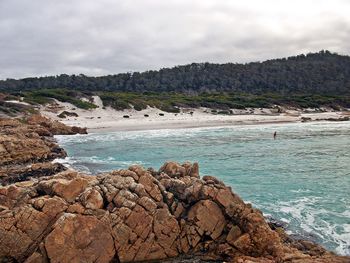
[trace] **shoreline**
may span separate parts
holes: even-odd
[[[172,129],[182,129],[201,128],[222,127],[239,126],[262,125],[296,123],[323,123],[321,122],[337,123],[342,121],[328,121],[329,118],[338,119],[349,116],[346,114],[342,114],[342,112],[328,112],[322,113],[312,114],[314,118],[305,122],[301,120],[302,116],[308,118],[308,114],[304,114],[300,117],[296,117],[283,115],[243,115],[221,116],[221,119],[216,118],[218,115],[209,115],[205,118],[178,120],[174,119],[154,120],[146,121],[148,120],[132,119],[120,120],[116,121],[94,122],[93,119],[89,120],[80,118],[76,120],[61,120],[47,116],[52,119],[57,120],[69,126],[86,127],[89,133],[117,132],[157,130]]]
[[[230,123],[222,122],[224,123],[214,123],[198,124],[196,125],[184,123],[179,124],[175,123],[160,124],[149,126],[140,125],[138,126],[106,127],[88,128],[88,132],[91,133],[115,132],[140,131],[164,130],[190,129],[201,128],[212,128],[227,127],[242,126],[259,125],[278,124],[295,123],[299,123],[296,121],[277,121],[273,122],[260,122],[244,123],[240,122]]]
[[[273,217],[269,214],[262,213],[265,220],[271,227],[276,228],[282,228],[288,234],[291,239],[295,241],[302,240],[307,242],[311,242],[319,245],[323,245],[317,239],[312,236],[311,232],[306,231],[302,233],[298,233],[298,232],[294,230],[289,228],[289,223],[284,222],[281,218],[277,217]],[[142,131],[155,130],[176,129],[205,128],[214,128],[240,126],[260,125],[279,124],[294,124],[298,123],[303,124],[303,123],[296,121],[279,121],[281,122],[247,123],[242,124],[238,123],[234,124],[218,125],[207,126],[185,127],[161,127],[159,128],[155,127],[149,128],[149,126],[147,130],[141,128],[137,130],[136,129],[132,130],[128,129],[123,131]],[[97,134],[99,132],[120,132],[124,130],[117,130],[113,129],[109,131],[108,128],[96,128],[96,131],[92,130],[89,130],[89,133],[93,133]],[[341,123],[343,122],[320,121],[313,121],[305,123],[307,124],[316,123],[314,124],[321,123],[330,123],[328,124],[336,123]],[[68,166],[64,163],[63,164],[68,168],[83,173],[88,174],[86,171],[80,170],[76,167]],[[347,254],[340,254],[335,251],[332,252],[343,256],[347,256]],[[88,175],[96,176],[99,174],[93,173]],[[257,207],[255,203],[250,203],[255,207]],[[228,182],[224,181],[223,182],[228,185]]]
[[[151,216],[153,220],[163,220],[157,216],[162,212],[167,216],[167,222],[174,222],[175,230],[179,220],[185,221],[186,226],[190,226],[194,223],[181,215],[193,214],[198,206],[194,205],[187,207],[187,204],[200,194],[206,194],[208,198],[204,201],[199,199],[196,204],[202,205],[202,202],[209,202],[210,204],[205,203],[203,207],[210,212],[204,211],[204,215],[211,214],[219,215],[220,224],[215,223],[215,230],[217,225],[221,225],[220,230],[221,239],[213,238],[212,242],[230,249],[230,244],[234,242],[235,247],[240,246],[240,251],[245,251],[245,240],[243,243],[235,242],[247,238],[258,238],[262,241],[257,244],[253,243],[252,252],[249,251],[242,254],[238,254],[236,249],[226,255],[235,258],[240,257],[245,258],[247,257],[252,258],[250,253],[254,253],[254,258],[265,261],[268,259],[263,256],[267,253],[271,253],[271,257],[276,254],[276,260],[280,261],[286,255],[273,253],[268,250],[261,255],[256,255],[255,252],[273,241],[276,245],[276,251],[286,251],[287,256],[293,255],[297,258],[308,259],[304,262],[314,262],[314,259],[325,259],[325,262],[334,262],[333,259],[342,262],[347,262],[347,257],[334,254],[313,241],[293,239],[282,227],[283,223],[275,220],[271,221],[266,219],[258,209],[252,209],[251,205],[242,201],[231,189],[219,180],[212,176],[205,176],[199,177],[199,169],[197,163],[186,163],[182,165],[172,162],[166,162],[156,173],[156,170],[145,170],[140,166],[133,166],[126,170],[120,170],[116,172],[106,173],[103,180],[95,176],[90,176],[76,170],[59,171],[54,169],[52,174],[47,174],[46,167],[40,162],[36,162],[30,169],[36,168],[42,175],[33,181],[29,181],[23,178],[18,181],[2,187],[1,193],[3,197],[0,201],[1,209],[13,213],[13,217],[17,216],[21,211],[25,211],[30,219],[35,218],[29,222],[37,222],[36,219],[42,213],[55,220],[55,224],[46,226],[45,224],[37,224],[40,232],[45,233],[45,244],[43,252],[35,247],[36,251],[40,251],[31,255],[27,254],[28,250],[25,243],[18,248],[18,253],[14,255],[12,251],[8,252],[0,251],[6,255],[11,252],[17,259],[37,257],[43,257],[42,253],[53,253],[49,248],[59,249],[63,244],[52,242],[58,240],[57,233],[61,233],[62,226],[74,224],[74,230],[65,242],[68,246],[63,248],[72,250],[79,255],[79,244],[70,241],[69,237],[75,238],[74,233],[82,232],[87,233],[88,237],[102,244],[107,244],[113,247],[113,239],[98,239],[95,233],[102,233],[105,237],[112,233],[107,231],[118,231],[106,222],[111,222],[116,217],[111,217],[110,220],[102,221],[98,221],[102,210],[109,214],[118,215],[119,212],[112,203],[115,199],[109,201],[108,205],[104,205],[103,200],[107,200],[108,196],[111,196],[112,192],[120,186],[120,181],[126,182],[136,183],[140,185],[141,189],[152,188],[153,190],[150,195],[146,192],[148,203],[145,205],[147,214],[137,209],[131,211],[138,216],[142,213],[143,218],[148,218]],[[175,210],[174,215],[171,213],[173,205],[172,201],[166,201],[171,203],[160,203],[161,209],[154,216],[152,208],[158,208],[157,203],[149,207],[149,201],[158,200],[162,200],[162,196],[167,193],[160,190],[161,185],[165,190],[168,185],[166,182],[170,181],[170,185],[176,185],[179,181],[183,182],[180,187],[186,186],[186,191],[194,194],[188,198],[180,200],[181,204],[180,208]],[[40,126],[45,124],[41,119],[35,118],[29,124],[20,123],[17,119],[17,123],[11,122],[2,124],[5,127],[12,127],[16,132],[11,132],[12,136],[18,136],[26,142],[29,131],[36,131],[43,135],[44,129],[50,128],[53,131],[60,132],[52,126],[44,128]],[[14,224],[17,221],[9,221],[14,222],[9,233],[2,241],[2,246],[11,248],[12,243],[6,242],[13,238],[17,238],[18,234],[23,232],[26,226]],[[23,199],[12,206],[13,194],[14,192],[18,197],[28,193],[41,193],[39,196],[34,195],[27,199]],[[228,209],[232,209],[242,206],[250,212],[248,218],[244,214],[240,214],[232,212],[227,213]],[[125,258],[129,254],[121,254],[126,251],[123,247],[111,252],[111,259],[116,254],[119,260]],[[179,256],[186,255],[193,259],[201,256],[187,252],[187,249],[180,249],[175,256]],[[27,147],[39,147],[41,141],[44,142],[46,136],[38,136],[34,137],[37,141],[33,144],[29,143]],[[177,193],[182,193],[183,188],[169,188],[169,196],[177,196]],[[215,245],[208,253],[212,253],[221,260],[221,252],[217,252]],[[46,203],[56,205],[52,210],[40,209],[40,207],[45,207]],[[248,232],[246,225],[247,219],[250,227],[259,229],[259,232],[255,231]],[[173,234],[174,240],[179,240],[182,234],[179,230]],[[233,219],[237,223],[234,229],[237,235],[232,234],[232,227],[230,223]],[[57,155],[57,148],[50,144],[53,148],[48,151]],[[119,198],[124,198],[131,203],[127,196],[136,196],[136,189],[135,194],[125,195]],[[302,254],[306,251],[319,251],[311,257],[309,253]],[[198,231],[198,241],[205,231]],[[35,241],[37,237],[32,234],[29,239]],[[220,195],[216,194],[212,195],[211,191],[220,191]],[[184,232],[185,235],[193,236],[193,232]],[[127,185],[122,187],[128,189],[133,192],[132,188]],[[146,227],[149,223],[142,221],[140,223]],[[22,148],[21,151],[29,149],[32,153],[34,149],[26,148]],[[199,182],[202,188],[194,188]],[[153,193],[161,193],[160,199]],[[128,220],[123,220],[122,224],[128,224]],[[144,258],[139,259],[151,259],[146,254]],[[212,190],[200,192],[204,188]],[[207,221],[219,220],[215,217]],[[213,206],[215,207],[215,212],[211,212]],[[114,184],[116,176],[119,180]],[[66,212],[62,215],[60,212],[62,210]],[[86,226],[80,222],[87,222]],[[166,225],[169,229],[174,229],[174,227],[170,227]],[[122,191],[117,191],[117,193],[125,193]],[[14,231],[17,228],[22,231]],[[51,241],[48,246],[47,240]],[[20,128],[16,130],[17,124]],[[92,231],[90,225],[94,226]],[[18,150],[18,148],[13,148],[13,150]],[[42,154],[38,150],[37,154]],[[23,154],[18,156],[23,158]],[[43,193],[38,191],[48,191]],[[65,214],[70,214],[66,218]],[[183,248],[180,243],[179,248]],[[158,247],[162,250],[162,245]],[[179,176],[178,171],[182,172]],[[237,215],[233,218],[232,214]],[[62,147],[62,153],[65,154]],[[150,181],[149,178],[155,178]],[[144,200],[144,197],[138,201]],[[226,216],[230,218],[225,220]],[[70,206],[66,205],[67,201]],[[26,169],[23,173],[27,173]],[[124,211],[128,208],[124,207]],[[199,192],[194,192],[194,189]]]
[[[342,118],[350,116],[350,111],[332,111],[318,112],[311,108],[309,112],[292,109],[284,109],[284,113],[278,113],[271,109],[248,109],[242,110],[232,109],[233,114],[226,115],[215,113],[213,114],[211,109],[205,108],[184,108],[180,109],[180,113],[170,113],[162,111],[156,108],[149,107],[143,111],[138,111],[131,109],[120,111],[115,110],[109,107],[103,107],[102,102],[99,97],[95,96],[94,101],[98,108],[91,110],[86,110],[78,109],[71,104],[57,101],[54,108],[52,105],[45,106],[40,109],[41,114],[53,120],[57,120],[69,126],[86,127],[89,132],[97,133],[102,132],[125,131],[157,130],[160,129],[174,129],[191,128],[248,125],[270,124],[291,123],[305,122],[324,121],[328,119],[338,120]],[[58,117],[59,114],[65,111],[73,115],[62,118]]]

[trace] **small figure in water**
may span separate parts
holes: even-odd
[[[276,130],[273,135],[273,138],[276,139],[277,134]]]

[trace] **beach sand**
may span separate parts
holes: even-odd
[[[227,126],[236,125],[262,124],[273,123],[301,122],[302,117],[312,120],[332,118],[338,119],[345,116],[349,116],[349,112],[338,112],[334,111],[305,113],[295,110],[286,110],[282,113],[276,113],[270,109],[256,109],[234,110],[232,115],[213,114],[210,109],[205,108],[193,109],[181,109],[181,113],[172,113],[164,112],[158,109],[149,107],[141,111],[130,109],[122,111],[117,111],[109,107],[103,108],[102,101],[98,96],[94,96],[94,103],[99,107],[92,110],[77,109],[73,104],[56,101],[55,105],[41,107],[40,113],[52,119],[58,120],[68,125],[88,128],[89,132],[145,130],[158,129],[190,128],[199,127]],[[74,112],[79,117],[73,117],[59,118],[57,115],[63,111]],[[128,116],[128,119],[122,116]]]

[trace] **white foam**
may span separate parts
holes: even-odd
[[[319,198],[313,197],[304,197],[299,199],[287,202],[279,202],[272,208],[276,213],[285,215],[288,218],[281,217],[286,220],[291,224],[295,224],[289,228],[287,232],[304,235],[298,229],[298,228],[313,235],[318,239],[323,240],[324,244],[328,243],[330,245],[331,243],[336,244],[335,252],[342,255],[350,255],[350,224],[346,223],[342,224],[332,224],[326,220],[323,219],[323,217],[335,216],[348,218],[349,212],[348,210],[340,213],[329,211],[322,208],[318,208],[318,204]]]

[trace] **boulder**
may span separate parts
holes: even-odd
[[[194,163],[192,164],[188,162],[185,163],[181,165],[175,162],[167,162],[160,168],[159,172],[163,172],[169,176],[172,177],[182,177],[187,176],[199,178],[199,168],[198,163]]]
[[[66,118],[67,116],[70,117],[78,117],[78,114],[74,112],[62,111],[64,112],[62,112],[56,116],[60,117],[58,118]]]

